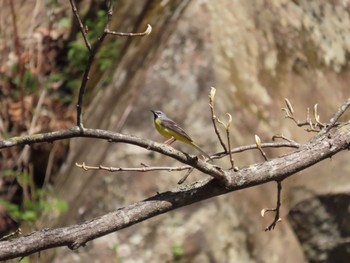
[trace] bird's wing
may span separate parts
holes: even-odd
[[[169,129],[178,133],[186,138],[190,141],[192,142],[193,141],[187,133],[173,121],[170,119],[164,119],[161,121],[161,125]]]

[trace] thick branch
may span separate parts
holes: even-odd
[[[237,172],[229,171],[225,171],[230,178],[229,184],[225,187],[215,179],[207,180],[193,184],[184,189],[166,192],[117,210],[113,212],[81,224],[57,229],[46,229],[34,232],[28,235],[8,241],[0,242],[0,259],[3,260],[28,255],[35,252],[54,247],[63,246],[67,246],[72,249],[76,249],[85,244],[90,240],[127,227],[147,219],[167,212],[174,209],[229,192],[246,188],[272,181],[279,181],[310,166],[334,155],[339,151],[349,149],[350,145],[350,121],[340,127],[336,127],[330,130],[328,134],[323,134],[315,136],[308,142],[295,151],[280,157],[261,163],[242,168]],[[130,137],[114,133],[115,139],[119,138],[119,141],[126,141],[144,147],[148,141],[139,139],[135,137]],[[167,146],[162,150],[169,154],[179,154],[178,159],[184,160],[178,151],[170,152],[171,147]],[[87,137],[92,135],[93,130],[84,130]],[[154,150],[160,145],[154,143],[149,146]],[[16,145],[13,140],[8,140],[7,145],[12,144]],[[4,148],[4,143],[0,143],[0,147]]]
[[[37,143],[48,142],[77,137],[83,137],[104,139],[110,142],[128,143],[169,156],[185,164],[187,164],[197,169],[202,172],[210,175],[219,180],[225,185],[229,185],[228,178],[222,170],[217,168],[213,165],[203,161],[194,156],[189,155],[177,150],[170,146],[145,139],[143,139],[133,136],[97,129],[88,129],[76,127],[69,129],[47,133],[37,134],[11,138],[6,140],[0,141],[0,149],[5,148],[22,145],[29,145]]]

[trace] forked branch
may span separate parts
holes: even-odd
[[[107,15],[107,21],[105,25],[104,29],[101,35],[92,47],[87,36],[87,30],[85,26],[84,26],[80,17],[74,0],[70,0],[71,7],[75,17],[79,23],[79,27],[83,37],[86,46],[89,51],[89,55],[87,63],[84,72],[78,96],[78,100],[76,108],[77,110],[77,126],[83,129],[82,109],[83,99],[85,92],[88,80],[89,80],[89,75],[90,69],[97,53],[101,46],[105,38],[108,34],[118,36],[128,37],[143,36],[149,35],[153,29],[148,23],[147,28],[144,32],[140,33],[128,33],[111,31],[109,28],[113,13],[112,1],[109,1],[109,9]]]
[[[261,211],[261,214],[263,218],[266,212],[274,212],[275,214],[274,220],[273,221],[270,225],[265,228],[265,231],[270,231],[274,229],[276,227],[277,223],[281,222],[282,220],[280,217],[281,198],[282,184],[282,182],[281,181],[277,181],[277,203],[275,208],[266,208]]]
[[[285,118],[289,118],[289,119],[293,120],[298,127],[309,126],[309,128],[304,129],[309,132],[318,132],[323,128],[325,127],[325,124],[320,122],[320,117],[318,113],[318,106],[316,103],[313,108],[313,112],[314,122],[310,116],[310,110],[311,109],[307,108],[306,120],[304,122],[300,122],[295,118],[294,114],[294,110],[291,103],[290,102],[287,98],[285,98],[285,102],[287,107],[281,109],[286,113]]]

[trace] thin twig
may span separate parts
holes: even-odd
[[[126,37],[145,36],[148,35],[152,32],[152,28],[150,24],[147,24],[147,27],[145,31],[140,33],[132,33],[118,32],[107,30],[108,31],[105,33],[109,34],[123,37],[127,36]]]
[[[112,14],[112,10],[111,8],[108,12],[108,19],[103,32],[97,41],[92,48],[90,47],[89,51],[89,56],[88,61],[86,65],[81,84],[79,91],[78,100],[77,107],[76,105],[77,111],[77,126],[83,129],[82,110],[83,99],[85,92],[86,87],[89,79],[89,74],[91,66],[97,53],[97,52],[101,46],[107,34],[106,31],[108,29],[110,21],[110,18]],[[80,29],[83,35],[85,34],[84,28],[83,27],[82,29],[80,24]],[[78,12],[75,12],[75,15],[79,17]],[[74,0],[70,0],[71,3],[74,3]]]
[[[226,132],[226,133],[228,144],[229,149],[231,148],[230,131],[230,126],[232,122],[232,117],[228,112],[227,114],[229,118],[228,122],[225,124],[224,122],[217,118],[217,122],[219,123],[225,128]],[[228,153],[230,160],[231,165],[231,169],[235,171],[238,171],[238,168],[234,166],[234,161],[232,156],[232,152],[230,150]]]
[[[287,108],[282,108],[282,111],[284,111],[286,115],[285,114],[285,118],[289,118],[289,119],[293,120],[298,127],[308,126],[311,128],[308,128],[304,129],[308,132],[318,132],[321,130],[320,129],[324,128],[325,124],[321,123],[320,120],[320,116],[318,115],[317,104],[314,105],[313,112],[315,122],[314,124],[310,116],[310,110],[311,109],[307,108],[307,112],[306,121],[302,122],[300,122],[295,118],[294,114],[294,110],[290,101],[286,98],[285,97],[285,101]]]
[[[289,148],[298,148],[302,145],[301,144],[294,142],[282,142],[274,143],[276,142],[272,142],[270,143],[261,143],[261,148],[284,148],[282,147]],[[231,153],[238,153],[243,152],[249,150],[253,150],[258,148],[256,144],[251,144],[253,145],[247,145],[231,149]],[[219,159],[227,155],[229,153],[225,152],[220,152],[211,156],[213,160],[214,159]]]
[[[194,168],[192,166],[187,172],[178,182],[178,184],[181,184],[185,182],[185,181],[192,172],[193,172]]]
[[[49,155],[46,168],[44,180],[43,187],[44,189],[47,186],[50,181],[50,177],[52,173],[52,169],[54,162],[56,153],[60,145],[60,144],[55,143],[57,144],[53,144],[53,146],[49,154]]]
[[[309,109],[308,107],[307,110],[307,120],[303,122],[298,121],[293,115],[289,115],[289,114],[286,110],[286,108],[281,108],[283,109],[281,110],[286,112],[285,118],[289,118],[289,119],[293,120],[298,127],[309,126],[310,126]],[[311,124],[312,126],[312,123]]]
[[[330,129],[335,126],[337,122],[339,119],[350,106],[350,97],[337,111],[331,118],[324,131],[324,133],[330,132],[329,131]]]
[[[216,90],[214,87],[211,87],[211,89],[209,97],[209,104],[211,112],[213,126],[216,134],[222,147],[223,147],[225,153],[228,153],[227,147],[226,146],[222,139],[217,127],[216,123],[217,119],[217,117],[215,113],[214,105],[214,101]]]
[[[85,92],[88,80],[89,80],[89,72],[95,57],[103,42],[106,36],[109,34],[121,36],[142,36],[150,34],[152,29],[149,24],[145,32],[139,33],[125,33],[110,31],[109,27],[113,13],[112,3],[110,0],[110,6],[107,15],[107,21],[103,32],[95,44],[94,44],[92,48],[87,38],[85,29],[82,23],[77,10],[74,0],[70,0],[73,12],[78,21],[81,33],[82,33],[85,43],[89,51],[89,56],[88,61],[85,68],[81,84],[79,91],[78,100],[76,107],[77,109],[77,126],[83,129],[82,107],[83,103],[83,99]]]
[[[47,91],[45,87],[43,87],[41,92],[36,106],[34,110],[34,114],[31,121],[29,128],[28,133],[31,134],[33,133],[35,129],[34,129],[37,123],[37,121],[40,115],[42,106],[45,98],[46,96]]]
[[[282,184],[282,182],[281,181],[277,181],[277,201],[276,208],[266,208],[261,211],[261,214],[263,218],[266,212],[273,212],[275,213],[275,217],[273,221],[269,226],[265,228],[265,231],[270,231],[274,229],[276,227],[277,223],[281,222],[282,220],[280,217],[281,198]]]
[[[274,141],[279,138],[284,140],[290,143],[294,144],[298,144],[297,142],[291,139],[286,137],[282,134],[280,135],[275,135],[272,137],[272,141]]]
[[[175,167],[167,167],[159,166],[161,167],[155,166],[146,166],[138,168],[132,167],[108,167],[100,165],[98,166],[89,166],[87,165],[83,162],[82,164],[76,163],[74,164],[78,167],[81,168],[86,171],[91,170],[102,170],[110,172],[115,172],[132,171],[139,172],[160,171],[166,171],[170,172],[173,171],[177,171],[188,170],[194,167],[192,167],[188,165]]]
[[[314,107],[313,111],[314,117],[316,124],[317,125],[321,128],[325,127],[326,125],[320,121],[320,115],[318,113],[318,104],[315,104]]]
[[[261,146],[261,140],[259,136],[257,135],[255,135],[255,139],[256,145],[258,149],[262,155],[266,162],[267,160],[268,162],[268,158],[266,154],[263,150]]]
[[[232,122],[232,117],[228,112],[227,114],[229,118],[227,124],[224,123],[218,119],[216,120],[220,123],[225,127],[227,139],[228,145],[228,149],[231,149],[231,145],[230,132],[230,126]],[[229,156],[231,165],[231,169],[235,170],[234,161],[231,150],[230,152],[229,150]]]
[[[82,34],[85,44],[89,51],[91,52],[91,45],[87,37],[87,34],[86,29],[83,24],[81,19],[78,13],[78,11],[74,0],[70,0],[70,2],[74,16],[75,16],[79,24],[80,30]]]
[[[0,238],[0,241],[2,241],[10,239],[14,237],[16,237],[22,234],[21,229],[22,228],[19,228],[17,229],[13,232]]]
[[[35,127],[37,123],[37,121],[40,115],[42,106],[46,95],[46,90],[47,89],[43,88],[36,106],[34,110],[34,114],[31,121],[28,131],[29,136],[35,132]],[[19,165],[23,163],[26,165],[24,166],[28,166],[30,149],[28,145],[26,145],[21,152],[16,162],[18,167]]]

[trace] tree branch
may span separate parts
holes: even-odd
[[[0,141],[0,149],[5,148],[22,145],[29,145],[37,143],[48,142],[77,137],[81,137],[103,139],[111,142],[126,143],[139,146],[148,150],[151,150],[173,158],[183,163],[191,166],[204,173],[208,174],[222,182],[225,185],[229,185],[228,177],[221,168],[220,170],[215,166],[201,160],[195,156],[192,156],[179,151],[172,147],[164,144],[145,139],[140,138],[133,136],[97,129],[88,129],[77,127],[75,127],[70,129],[46,133],[30,135],[18,137],[14,137],[6,140]]]
[[[101,165],[97,166],[89,166],[87,165],[83,162],[82,164],[76,163],[74,164],[78,167],[81,168],[86,171],[91,170],[102,170],[110,172],[120,172],[129,171],[140,172],[161,171],[166,171],[170,172],[175,171],[180,171],[193,169],[194,168],[188,165],[184,166],[171,167],[159,166],[151,166],[135,167],[109,167]]]
[[[272,142],[268,143],[261,143],[261,148],[280,148],[284,147],[289,148],[298,148],[302,145],[301,144],[294,142]],[[251,144],[253,145],[246,145],[238,147],[231,149],[231,153],[238,153],[250,150],[257,149],[258,149],[258,146],[255,144]],[[221,153],[217,153],[211,156],[213,160],[214,159],[218,159],[223,157],[227,155],[229,153],[225,152],[219,152]]]
[[[215,115],[214,101],[216,90],[214,87],[211,87],[211,89],[209,97],[209,105],[211,112],[213,126],[216,134],[220,143],[223,148],[225,153],[228,153],[227,147],[226,146],[222,139],[222,138],[216,124],[217,118],[216,113]]]
[[[277,223],[281,222],[282,219],[278,216],[280,215],[281,199],[282,183],[281,181],[277,181],[277,203],[275,208],[266,208],[261,211],[261,214],[263,218],[266,212],[274,212],[275,214],[274,220],[273,221],[270,225],[265,228],[265,233],[266,231],[270,231],[272,230],[276,227]]]
[[[91,52],[91,45],[87,37],[86,30],[86,28],[84,26],[80,17],[74,0],[70,0],[70,4],[71,4],[72,11],[77,20],[79,24],[79,27],[81,32],[86,46],[89,51]]]
[[[273,181],[280,181],[327,158],[331,157],[340,151],[350,148],[350,121],[340,126],[332,128],[327,134],[319,134],[293,152],[267,161],[242,168],[236,172],[231,170],[223,171],[228,178],[226,186],[224,186],[215,179],[209,179],[195,183],[183,189],[165,192],[94,219],[77,225],[54,229],[44,229],[16,239],[0,242],[0,259],[3,260],[28,255],[32,253],[54,247],[67,246],[72,249],[76,249],[93,239],[127,227],[147,219],[190,204],[216,196]],[[97,130],[86,129],[82,131],[76,128],[68,131],[52,133],[45,137],[57,138],[59,133],[61,137],[67,138],[68,134],[78,136],[105,138],[108,133],[113,141],[126,142],[144,147],[149,143],[150,149],[157,151],[182,161],[187,160],[185,155],[168,146],[129,136]],[[8,147],[27,143],[42,142],[44,138],[39,137],[18,141],[12,139],[0,143],[0,148]],[[211,165],[198,160],[198,164]],[[94,134],[99,131],[98,135]]]
[[[333,127],[337,124],[336,123],[338,120],[345,112],[350,106],[350,99],[349,97],[345,103],[343,103],[343,104],[331,118],[329,124],[328,124],[323,132],[326,133]]]
[[[126,33],[110,31],[109,28],[113,13],[112,1],[110,1],[110,6],[107,15],[107,21],[105,25],[104,29],[101,35],[96,42],[92,47],[87,37],[86,30],[79,15],[78,11],[75,4],[75,0],[70,0],[71,7],[74,14],[79,24],[79,27],[83,37],[86,46],[89,51],[89,55],[83,75],[81,85],[79,89],[78,100],[76,107],[77,111],[77,126],[83,129],[82,109],[83,99],[85,92],[88,80],[89,80],[89,72],[96,55],[100,48],[105,38],[109,34],[111,35],[132,37],[137,36],[144,36],[150,34],[152,30],[152,28],[148,23],[147,28],[144,32],[140,33]]]

